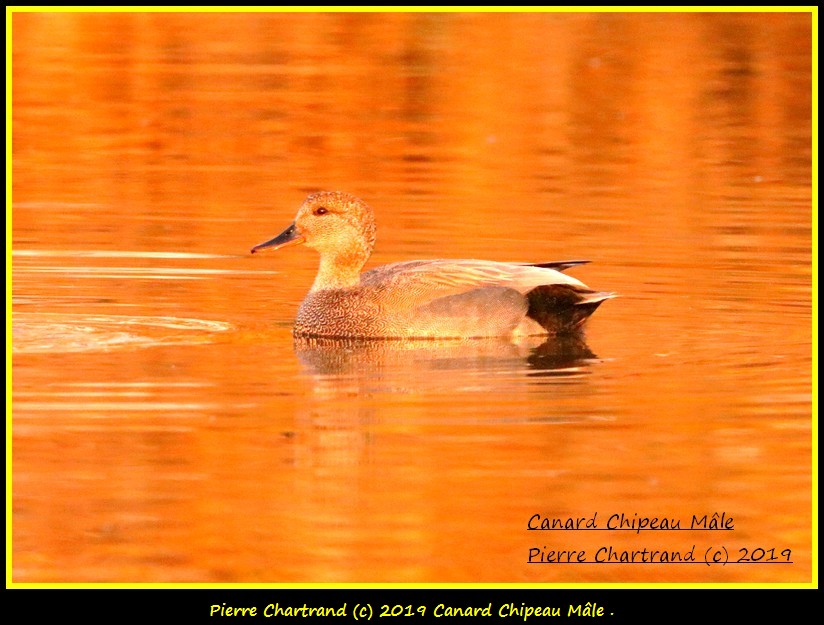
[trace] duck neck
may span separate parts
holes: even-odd
[[[317,275],[311,289],[313,291],[328,289],[343,289],[358,286],[360,282],[360,272],[369,256],[362,253],[352,252],[332,255],[328,254],[322,254]]]

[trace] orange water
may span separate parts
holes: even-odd
[[[811,20],[809,14],[15,14],[13,24],[13,579],[17,582],[119,581],[234,582],[801,582],[811,579],[812,278],[811,147]],[[594,288],[622,294],[598,309],[580,346],[491,341],[349,345],[294,345],[290,325],[316,270],[316,256],[301,247],[252,257],[247,250],[286,227],[306,192],[329,188],[357,193],[376,208],[380,239],[371,264],[441,256],[523,261],[587,258],[593,263],[570,271]],[[717,565],[528,565],[530,548],[586,550],[591,560],[600,546],[678,550],[791,550],[791,562]],[[734,518],[733,532],[528,532],[531,517],[592,517],[603,525],[612,513],[683,519],[721,511]]]

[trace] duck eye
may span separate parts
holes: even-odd
[[[328,209],[324,207],[319,207],[314,210],[314,214],[320,216],[320,215],[324,215],[328,213]]]

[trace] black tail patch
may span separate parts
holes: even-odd
[[[527,316],[533,319],[551,334],[558,334],[571,333],[579,331],[587,319],[598,307],[604,299],[592,299],[597,292],[570,285],[557,284],[540,286],[527,293],[528,305]]]

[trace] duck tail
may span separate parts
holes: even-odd
[[[605,300],[617,297],[615,293],[593,291],[572,285],[561,284],[539,286],[527,293],[528,307],[527,316],[539,323],[549,334],[566,334],[580,331],[586,321]]]

